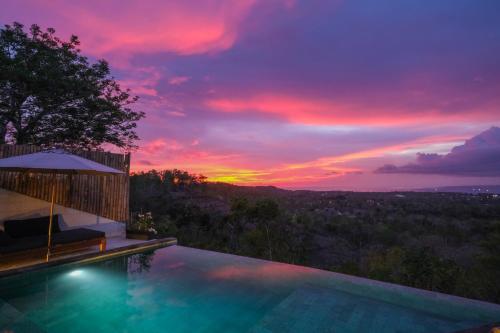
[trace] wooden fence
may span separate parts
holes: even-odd
[[[72,208],[94,214],[117,221],[127,222],[129,218],[129,186],[130,154],[121,154],[93,151],[75,151],[74,154],[125,172],[124,175],[97,176],[93,175],[56,175],[56,203],[63,206]],[[51,175],[43,174],[0,171],[0,187],[8,190],[13,191],[50,202],[51,184]],[[0,148],[0,158],[22,155],[41,151],[41,147],[30,145],[14,145],[2,144]]]

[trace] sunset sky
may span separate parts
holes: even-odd
[[[80,36],[82,52],[92,59],[104,58],[110,62],[114,74],[121,84],[141,97],[135,108],[145,111],[147,116],[139,125],[140,149],[133,154],[133,170],[177,168],[208,176],[209,180],[248,185],[274,185],[286,188],[376,190],[474,184],[500,184],[500,128],[500,83],[500,0],[381,1],[369,0],[243,0],[117,1],[0,0],[0,24],[17,22],[55,28],[59,37],[68,38],[72,34]],[[484,131],[482,136],[463,143]]]

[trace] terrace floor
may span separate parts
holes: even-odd
[[[0,277],[3,276],[19,272],[51,266],[63,263],[68,263],[73,261],[90,259],[106,256],[113,256],[121,254],[125,252],[130,252],[143,251],[147,248],[151,248],[175,244],[177,243],[176,238],[167,238],[151,240],[144,240],[128,239],[121,237],[111,237],[106,239],[106,251],[99,252],[99,246],[92,246],[80,251],[52,256],[48,264],[41,258],[37,260],[33,259],[17,260],[13,262],[5,263],[0,263]]]

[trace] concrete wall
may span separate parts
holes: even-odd
[[[50,212],[50,203],[46,201],[41,200],[0,188],[0,229],[3,229],[3,221],[13,219],[18,219],[43,216],[48,216]],[[62,230],[81,227],[89,228],[106,232],[106,237],[115,237],[120,236],[125,237],[125,224],[112,220],[78,210],[57,205],[55,205],[55,214],[60,214],[62,218],[60,221],[60,226]]]

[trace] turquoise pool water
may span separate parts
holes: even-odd
[[[0,279],[0,332],[187,332],[373,332],[403,332],[407,333],[428,332],[453,332],[500,320],[500,306],[467,300],[395,286],[323,271],[177,246],[173,246],[147,253],[132,255],[80,266],[72,265]]]

